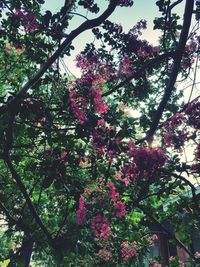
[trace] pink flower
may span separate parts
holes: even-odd
[[[135,256],[136,254],[136,242],[134,242],[131,244],[127,241],[122,243],[121,242],[120,248],[121,246],[121,254],[123,261],[128,261],[130,258]]]
[[[92,192],[92,190],[88,188],[84,188],[84,195],[90,195]]]
[[[134,142],[133,141],[129,141],[128,146],[128,151],[129,149],[128,154],[129,157],[135,156],[134,155],[136,149],[136,146]]]
[[[82,195],[79,199],[79,207],[76,213],[76,223],[79,225],[84,224],[86,221],[86,209],[84,201],[84,197]]]
[[[196,161],[200,161],[200,144],[198,144],[195,150],[195,159]]]
[[[37,20],[36,16],[31,14],[27,13],[20,9],[16,9],[15,14],[14,12],[15,17],[22,20],[24,25],[24,28],[25,32],[31,32],[36,30],[37,28],[38,30],[38,24],[36,22],[36,18]]]
[[[169,132],[165,132],[164,134],[163,132],[164,144],[167,148],[168,147],[172,145],[173,143],[174,137],[174,133]]]
[[[174,127],[180,126],[182,123],[182,122],[186,120],[185,115],[181,113],[177,113],[171,117],[171,122]]]
[[[165,164],[166,158],[166,157],[161,149],[157,148],[152,148],[142,147],[137,149],[130,151],[132,152],[128,155],[133,159],[129,162],[125,164],[121,167],[121,169],[122,173],[127,177],[132,180],[134,180],[144,176],[150,176],[154,174]]]
[[[109,187],[110,191],[110,195],[111,197],[114,202],[118,200],[119,196],[119,192],[118,194],[115,190],[117,189],[116,188],[112,182],[108,182],[107,185]]]
[[[200,252],[196,252],[194,255],[195,257],[200,258]]]
[[[119,172],[116,172],[115,176],[116,180],[118,180],[124,183],[126,187],[128,186],[129,182],[129,181],[128,177],[126,177],[123,179],[120,174]]]
[[[87,101],[82,97],[77,97],[78,90],[75,89],[71,91],[69,95],[70,101],[70,106],[71,110],[75,117],[79,120],[80,124],[83,124],[87,119],[87,117],[84,112],[80,107],[82,105],[86,106],[87,105]]]
[[[82,109],[81,110],[73,100],[70,105],[71,107],[71,109],[77,119],[79,120],[80,124],[81,124],[85,123],[83,122],[87,120],[87,116],[85,114]]]
[[[152,237],[153,240],[158,240],[158,236],[155,234],[153,234]]]
[[[104,125],[105,124],[105,120],[104,119],[100,119],[99,121],[98,119],[98,125],[97,123],[98,127],[100,125]]]
[[[94,235],[97,237],[103,238],[106,237],[110,236],[110,224],[108,220],[103,216],[99,214],[98,215],[90,220],[90,226],[92,230]]]
[[[112,254],[107,248],[103,248],[99,250],[98,253],[98,254],[103,260],[108,261],[112,258]]]
[[[101,89],[99,88],[95,88],[97,89],[90,89],[90,91],[93,97],[93,102],[95,111],[99,114],[107,113],[108,112],[108,108],[107,104],[106,104],[101,96]]]

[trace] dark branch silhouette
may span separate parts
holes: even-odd
[[[184,19],[183,26],[180,36],[179,42],[175,53],[175,57],[173,66],[171,74],[167,85],[162,99],[156,111],[155,112],[149,131],[147,133],[147,140],[152,140],[154,135],[156,131],[164,110],[171,96],[174,89],[174,86],[176,82],[180,67],[182,56],[183,55],[188,36],[190,27],[193,10],[194,2],[194,0],[187,0],[186,2],[184,15]]]
[[[13,178],[16,182],[26,201],[32,215],[36,222],[40,227],[43,232],[47,238],[52,247],[54,245],[53,239],[50,233],[42,221],[36,210],[34,205],[29,196],[23,183],[21,178],[17,172],[16,171],[9,157],[8,157],[4,159]]]

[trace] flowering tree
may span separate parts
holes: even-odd
[[[18,1],[4,0],[0,2],[1,13],[0,50],[1,61],[0,108],[0,162],[1,170],[0,209],[6,229],[2,236],[4,247],[0,249],[1,260],[10,259],[9,266],[29,266],[31,256],[38,266],[143,266],[149,250],[159,238],[152,229],[152,225],[169,236],[171,240],[189,255],[188,266],[198,266],[199,252],[189,249],[191,228],[199,228],[199,197],[193,181],[197,181],[200,169],[200,147],[199,143],[200,113],[200,103],[198,95],[194,98],[195,79],[199,55],[199,46],[198,25],[191,27],[194,5],[194,0],[181,1],[159,0],[153,5],[160,10],[160,17],[154,20],[154,28],[162,31],[158,47],[141,38],[142,31],[147,28],[146,20],[141,20],[126,33],[122,26],[110,21],[109,16],[119,8],[134,8],[133,0],[107,0],[108,7],[102,12],[98,9],[101,1],[86,0],[76,1],[66,1],[59,11],[54,14],[43,8],[44,0]],[[70,56],[75,38],[87,30],[92,30],[95,37],[102,45],[97,47],[94,43],[86,43],[85,49],[75,58],[81,73],[80,77],[67,76],[63,71],[61,64],[66,67],[65,59]],[[148,266],[183,266],[179,259],[171,257],[150,262]],[[83,16],[85,21],[71,32],[67,31],[73,16]],[[174,10],[181,2],[185,4],[183,23],[179,25],[179,18]],[[184,86],[194,71],[193,84],[189,87],[190,93],[189,101],[184,98]],[[195,151],[191,162],[186,158],[188,145]],[[93,20],[83,15],[85,11],[94,16]],[[176,197],[175,201],[163,208],[165,204]],[[166,222],[174,227],[172,231],[166,226]],[[196,17],[198,20],[199,10],[197,5]],[[183,194],[190,190],[191,196]],[[80,9],[83,13],[74,12]]]

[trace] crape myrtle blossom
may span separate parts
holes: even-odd
[[[103,215],[99,214],[97,216],[93,217],[90,221],[90,226],[92,230],[95,237],[101,237],[99,238],[109,237],[111,233],[110,228],[110,224],[109,222]]]
[[[197,252],[193,255],[197,258],[200,258],[200,252]]]
[[[200,171],[200,144],[198,144],[194,152],[195,159],[194,157],[195,164],[194,162],[191,167],[193,172],[195,173],[199,173]]]
[[[98,256],[103,259],[103,260],[108,261],[112,259],[112,255],[111,251],[107,248],[103,247],[105,248],[100,249],[98,252]]]
[[[21,19],[22,20],[25,32],[27,32],[27,33],[35,31],[37,28],[38,30],[38,25],[36,21],[36,19],[37,19],[35,15],[27,13],[24,11],[20,9],[16,9],[14,14],[17,19]]]
[[[116,150],[118,146],[119,139],[117,138],[115,138],[116,130],[114,127],[107,126],[102,123],[103,122],[101,119],[101,124],[98,123],[97,128],[96,126],[92,132],[92,145],[95,149],[96,151],[102,155],[105,155],[108,162],[112,162],[115,157],[116,159],[117,153],[117,151]]]
[[[188,125],[199,131],[200,129],[200,102],[199,98],[194,100],[193,100],[187,107],[185,112],[188,117],[188,122],[187,120]]]
[[[124,203],[120,201],[119,200],[119,194],[120,193],[116,192],[116,188],[112,182],[108,182],[107,185],[108,186],[110,190],[109,194],[114,203],[115,215],[117,218],[121,218],[125,216],[127,214],[125,203]]]
[[[119,197],[119,193],[116,192],[116,188],[114,184],[112,182],[108,182],[107,185],[110,190],[109,194],[111,197],[111,198],[114,202],[118,201]]]
[[[147,176],[151,176],[153,175],[163,167],[167,159],[163,152],[160,148],[152,147],[154,148],[142,147],[136,148],[132,142],[130,143],[129,144],[129,150],[128,154],[129,158],[128,162],[122,165],[121,168],[121,172],[124,176],[126,178],[130,181],[131,180],[135,181],[133,180]],[[119,177],[118,175],[118,179],[120,180]]]
[[[194,36],[196,37],[187,44],[186,45],[184,53],[182,59],[182,66],[184,70],[186,70],[190,68],[195,61],[195,52],[198,52],[199,42],[199,36]]]
[[[137,243],[135,241],[131,243],[127,241],[123,242],[122,242],[120,246],[121,248],[121,256],[123,261],[127,262],[128,260],[136,255],[136,251]]]
[[[79,207],[77,211],[76,212],[76,223],[79,225],[81,225],[85,223],[86,221],[86,209],[84,201],[84,197],[82,195],[79,199]]]
[[[176,149],[178,149],[184,145],[184,143],[188,138],[188,134],[180,128],[179,127],[185,122],[187,118],[186,118],[185,114],[179,113],[177,113],[171,117],[171,119],[164,123],[163,128],[163,143],[165,147],[169,147],[172,146]]]
[[[200,127],[200,103],[199,98],[197,98],[187,105],[187,106],[180,114],[180,112],[175,114],[169,119],[164,123],[162,129],[163,143],[166,148],[169,147],[174,147],[175,149],[179,149],[184,146],[185,142],[190,141],[188,140],[193,139],[193,135],[189,133],[194,131],[195,130],[198,134]]]
[[[88,103],[87,100],[82,97],[77,97],[78,91],[79,90],[74,89],[70,92],[69,96],[70,100],[70,106],[71,110],[74,115],[78,120],[80,124],[82,124],[87,120],[87,116],[86,115],[82,109],[82,106],[87,106]]]
[[[114,74],[114,72],[111,66],[106,62],[102,62],[99,57],[97,51],[92,51],[90,57],[86,57],[85,55],[81,54],[80,54],[76,57],[77,65],[81,70],[82,74],[80,79],[77,80],[78,89],[79,88],[83,88],[84,86],[84,94],[86,94],[88,98],[92,97],[92,104],[96,113],[99,114],[104,114],[108,112],[108,106],[104,101],[104,100],[101,95],[102,95],[102,90],[106,81],[111,78]],[[81,112],[76,106],[75,109],[75,113],[78,113],[79,117],[82,117],[80,121],[82,121],[85,119],[83,114],[80,114]]]
[[[108,108],[107,104],[106,104],[101,96],[102,90],[99,88],[95,88],[93,89],[94,88],[90,89],[90,91],[93,97],[93,103],[95,111],[99,114],[103,114],[108,112]]]

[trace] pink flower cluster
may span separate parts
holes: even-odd
[[[89,103],[82,97],[77,97],[76,95],[78,94],[78,90],[75,89],[71,91],[69,95],[70,99],[70,106],[71,110],[75,117],[79,120],[80,124],[82,124],[87,120],[87,116],[86,115],[80,106],[83,105],[85,106]]]
[[[21,19],[22,19],[24,26],[25,33],[26,32],[32,32],[36,30],[37,28],[38,30],[38,25],[36,21],[36,16],[35,16],[31,14],[29,14],[20,9],[16,9],[15,13],[14,14],[16,18]]]
[[[151,238],[154,240],[158,240],[158,236],[155,234],[153,234]]]
[[[81,69],[82,74],[80,80],[79,78],[79,82],[81,86],[86,86],[91,87],[92,85],[95,86],[103,87],[104,83],[112,77],[113,79],[115,76],[115,70],[112,65],[107,62],[101,60],[98,54],[98,51],[94,50],[95,51],[91,52],[90,57],[86,57],[85,55],[81,54],[79,54],[76,58],[77,66]]]
[[[194,41],[196,40],[191,40],[189,44],[186,45],[184,55],[183,53],[182,62],[182,66],[184,70],[186,70],[192,66],[192,65],[195,61],[194,57],[195,55],[196,50],[197,52],[198,46],[198,42],[199,42],[198,40]]]
[[[198,130],[200,129],[200,100],[199,98],[194,100],[188,105],[188,106],[185,112],[188,116],[188,124]]]
[[[186,121],[186,118],[184,114],[180,113],[176,113],[176,114],[172,116],[170,120],[170,125],[168,125],[172,127],[175,128],[179,126],[184,122]]]
[[[103,88],[106,81],[112,78],[112,81],[115,75],[115,71],[111,64],[102,60],[98,55],[98,51],[94,50],[95,51],[92,51],[89,57],[82,54],[80,54],[76,57],[77,65],[81,70],[82,74],[80,79],[77,80],[79,86],[83,87],[88,90],[87,91],[88,95],[92,97],[93,107],[94,105],[94,110],[99,114],[104,114],[108,112],[108,107],[106,103],[104,101],[101,95],[102,93],[102,88]]]
[[[195,151],[195,159],[196,161],[200,161],[200,144],[198,144]]]
[[[110,224],[109,222],[103,215],[99,214],[98,215],[91,219],[90,222],[90,226],[92,230],[95,237],[101,237],[99,238],[109,237],[111,232],[110,231]]]
[[[165,147],[169,147],[171,146],[175,148],[175,149],[179,149],[184,146],[185,142],[189,140],[192,137],[189,135],[189,131],[188,127],[193,127],[197,132],[200,128],[200,103],[199,98],[197,98],[191,102],[185,109],[182,113],[177,113],[174,115],[168,120],[163,124],[163,140]]]
[[[149,247],[154,247],[155,246],[154,241],[157,240],[158,240],[158,236],[155,234],[153,234],[150,238],[150,242]]]
[[[134,162],[136,166],[137,171],[140,177],[142,174],[142,176],[146,175],[148,176],[153,174],[157,171],[165,164],[166,158],[166,157],[163,152],[160,148],[147,148],[144,147],[137,149],[135,154],[134,157]]]
[[[195,158],[195,162],[196,163],[192,164],[192,170],[197,173],[199,173],[200,171],[200,144],[198,144],[195,150],[195,154],[194,152]]]
[[[95,111],[99,114],[103,114],[108,112],[108,108],[107,104],[106,104],[101,96],[101,94],[102,90],[99,88],[95,88],[90,89],[90,91],[93,97],[93,103]]]
[[[109,193],[114,203],[114,207],[116,212],[116,216],[117,218],[121,218],[125,216],[127,213],[126,209],[125,209],[126,207],[124,203],[120,201],[118,201],[119,197],[119,193],[117,191],[116,193],[116,188],[112,182],[108,182],[107,185],[109,187],[110,191]]]
[[[87,58],[82,54],[78,54],[76,58],[76,66],[80,68],[84,73],[86,72],[87,74],[88,70],[92,70],[97,65],[99,61],[99,57],[98,57],[97,53],[93,53],[90,57],[91,58]]]
[[[166,121],[163,126],[163,142],[166,148],[167,147],[173,146],[176,149],[180,149],[184,144],[185,140],[186,142],[188,138],[188,133],[180,128],[179,128],[187,119],[185,114],[179,113],[177,113],[171,117],[170,120]]]
[[[197,252],[193,255],[197,258],[200,258],[200,252]]]
[[[107,261],[111,260],[112,256],[112,255],[111,251],[104,247],[105,248],[100,249],[98,252],[99,257],[106,261]]]
[[[120,181],[124,183],[126,187],[128,186],[130,181],[129,182],[129,177],[126,176],[125,178],[122,178],[122,176],[120,172],[116,172],[115,176],[116,180]]]
[[[85,205],[84,198],[82,195],[79,200],[79,207],[77,211],[76,212],[76,223],[79,225],[81,225],[85,223],[86,221],[86,209]]]
[[[123,56],[120,60],[121,63],[117,74],[117,77],[121,77],[119,76],[123,74],[126,75],[127,77],[131,77],[133,73],[131,68],[132,66],[131,61],[131,57],[128,55],[124,55],[126,56]]]
[[[119,197],[119,193],[115,191],[116,189],[115,185],[111,182],[108,182],[107,185],[110,190],[109,194],[111,197],[111,198],[114,202],[118,201]]]
[[[128,156],[130,157],[130,161],[121,167],[121,171],[128,180],[133,180],[144,177],[145,176],[150,176],[154,175],[157,171],[161,169],[161,167],[165,164],[166,158],[166,157],[163,152],[160,148],[151,148],[145,147],[135,148],[133,144],[129,144],[129,149]]]
[[[122,260],[126,262],[127,261],[131,258],[135,256],[136,254],[136,245],[137,245],[135,241],[133,243],[129,243],[128,241],[121,243],[120,248],[121,246],[121,254]]]
[[[103,154],[105,151],[107,147],[108,143],[108,135],[107,137],[108,132],[104,129],[102,129],[98,128],[94,130],[92,134],[92,145],[96,150],[98,153]]]

